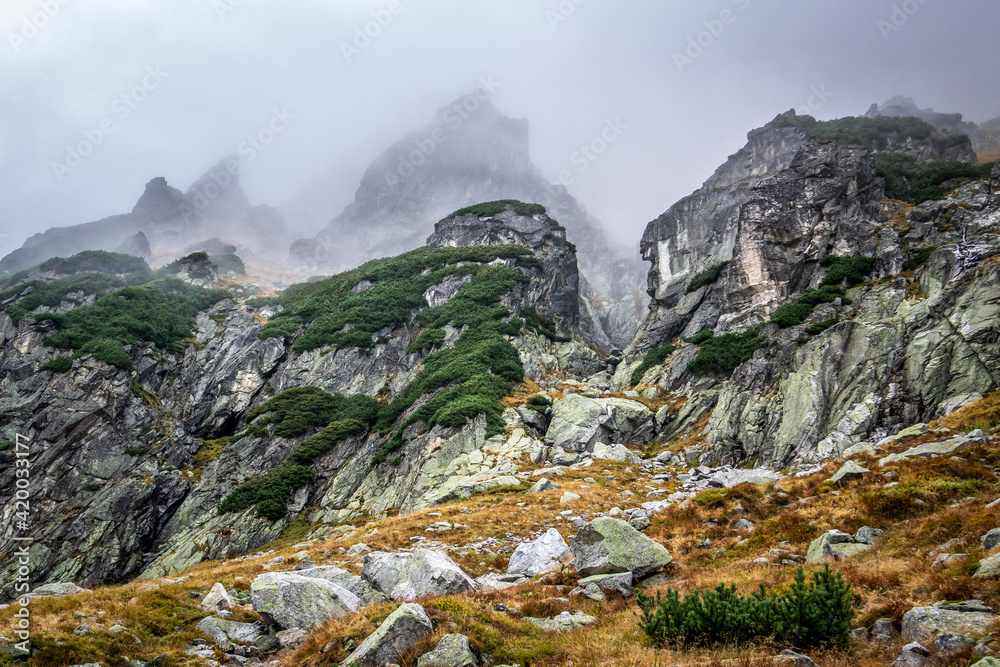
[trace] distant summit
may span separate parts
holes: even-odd
[[[895,96],[881,105],[873,104],[866,113],[866,117],[892,116],[899,117],[914,117],[923,120],[941,131],[967,134],[970,138],[972,147],[980,162],[990,162],[1000,159],[1000,116],[980,125],[964,120],[962,113],[940,113],[931,108],[921,109],[912,98],[905,96]]]
[[[117,251],[149,259],[159,253],[169,254],[183,247],[214,237],[233,239],[243,248],[264,257],[282,252],[287,246],[285,223],[276,210],[264,206],[252,207],[239,182],[240,165],[237,158],[229,157],[211,168],[185,192],[171,186],[163,176],[150,179],[131,212],[84,224],[50,229],[29,238],[21,247],[0,260],[0,275],[31,267],[53,257],[67,257],[86,250]]]
[[[580,293],[597,305],[593,314],[609,337],[606,346],[624,345],[634,333],[634,324],[643,314],[647,300],[644,291],[644,268],[632,251],[608,238],[603,228],[563,186],[550,183],[530,159],[528,120],[507,117],[482,90],[469,94],[438,110],[428,125],[405,136],[376,157],[365,172],[354,200],[314,238],[297,240],[290,249],[292,263],[307,273],[332,273],[357,266],[370,259],[398,254],[421,246],[442,217],[459,208],[483,202],[510,199],[543,204],[551,217],[567,228],[568,240],[579,247],[579,264],[585,282]]]

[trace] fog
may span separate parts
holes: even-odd
[[[487,81],[498,109],[509,116],[530,119],[531,157],[549,179],[565,178],[570,191],[619,239],[635,244],[647,222],[701,184],[724,159],[743,145],[746,133],[791,107],[824,118],[859,114],[897,94],[910,95],[920,105],[980,122],[1000,115],[1000,8],[994,0],[478,0],[169,0],[4,0],[0,15],[0,85],[5,103],[0,111],[0,256],[20,246],[31,233],[129,211],[151,177],[163,176],[182,191],[225,155],[239,152],[244,158],[243,187],[253,203],[293,208],[301,191],[321,185],[333,218],[350,201],[367,164],[406,132],[426,125],[437,109]],[[600,155],[582,153],[611,121],[622,130]],[[95,147],[77,158],[70,152],[85,139]]]

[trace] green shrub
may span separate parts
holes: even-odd
[[[443,329],[433,328],[429,328],[423,330],[414,341],[406,350],[407,354],[418,352],[428,351],[441,346],[445,342],[446,334]]]
[[[137,347],[144,343],[152,343],[163,350],[173,347],[190,336],[196,315],[229,295],[223,291],[212,291],[189,285],[175,278],[166,278],[139,286],[128,287],[106,294],[93,304],[64,313],[39,316],[53,321],[58,330],[44,339],[48,346],[65,349],[74,349],[121,368],[131,368],[131,361],[124,349],[126,345]]]
[[[148,453],[148,448],[144,447],[130,447],[125,450],[126,455],[135,457],[142,456]]]
[[[846,291],[841,287],[833,285],[823,285],[818,289],[807,288],[803,295],[798,299],[798,303],[810,305],[814,306],[823,303],[830,303],[834,301],[838,298],[842,299],[846,299]]]
[[[922,248],[912,257],[908,260],[904,266],[904,270],[911,271],[926,263],[930,256],[937,248],[937,246],[931,246]]]
[[[572,341],[570,337],[560,335],[557,331],[553,320],[543,317],[537,313],[536,307],[526,307],[522,309],[522,314],[525,329],[529,330],[538,335],[543,336],[554,342],[560,343]]]
[[[265,426],[275,424],[275,435],[279,437],[292,438],[304,435],[311,428],[322,427],[339,420],[352,420],[364,423],[372,423],[377,415],[377,404],[375,399],[362,395],[346,397],[339,394],[332,395],[317,386],[303,386],[290,389],[273,398],[250,413],[247,418],[248,422],[256,421],[255,426]],[[265,419],[256,419],[265,415]]]
[[[914,157],[893,153],[882,153],[875,156],[875,167],[877,172],[885,181],[885,194],[887,198],[905,201],[915,205],[928,201],[945,199],[947,192],[943,186],[946,181],[957,178],[989,178],[994,163],[975,165],[957,161],[934,161],[919,163]]]
[[[692,293],[703,286],[716,283],[725,269],[730,263],[730,261],[725,261],[714,265],[696,274],[689,283],[686,289],[686,293]]]
[[[68,275],[86,272],[96,272],[108,274],[131,274],[135,273],[147,275],[151,273],[149,266],[144,259],[128,255],[97,250],[81,252],[68,258],[52,258],[40,264],[39,269],[46,272],[52,271],[64,275]]]
[[[476,215],[480,217],[492,217],[504,212],[508,206],[512,207],[517,215],[524,216],[532,216],[546,213],[546,208],[540,204],[526,203],[516,200],[500,200],[481,203],[460,209],[446,216],[443,220],[455,217],[469,215]]]
[[[832,255],[827,255],[820,260],[820,265],[828,267],[827,273],[821,285],[837,285],[846,280],[851,285],[862,283],[874,269],[875,261],[873,257],[863,256],[851,257]]]
[[[830,139],[846,145],[859,145],[882,150],[889,144],[890,139],[900,140],[910,138],[920,141],[927,140],[940,135],[930,123],[914,117],[898,117],[880,116],[871,118],[865,117],[847,117],[826,121],[818,121],[810,115],[787,115],[781,114],[767,126],[772,127],[795,127],[808,136]],[[942,138],[944,145],[954,140]],[[957,135],[963,141],[969,138],[964,135]]]
[[[810,326],[805,329],[805,333],[812,336],[820,334],[837,323],[838,319],[830,319]]]
[[[692,344],[699,345],[715,336],[714,331],[714,330],[708,329],[701,331],[693,336],[691,340]]]
[[[845,647],[853,616],[851,588],[838,573],[833,573],[827,564],[822,571],[814,572],[808,584],[803,569],[799,567],[790,588],[783,594],[769,593],[764,584],[748,597],[736,595],[735,586],[718,585],[714,590],[702,592],[696,591],[681,598],[677,590],[670,588],[664,597],[658,592],[655,598],[637,590],[637,600],[640,611],[639,627],[655,647],[663,647],[669,645],[712,646],[724,643],[745,643],[770,638],[800,648],[807,648],[826,645]]]
[[[547,396],[538,394],[529,397],[524,407],[542,414],[546,414],[553,403],[551,399]]]
[[[81,487],[83,491],[88,492],[95,492],[101,489],[103,485],[96,483],[88,483]]]
[[[704,374],[714,372],[730,373],[743,363],[751,358],[756,350],[767,346],[768,342],[766,338],[760,335],[761,327],[755,327],[740,333],[728,333],[714,336],[701,344],[697,357],[688,364],[687,371],[695,373]]]
[[[654,348],[647,352],[641,363],[636,368],[632,373],[630,380],[631,386],[636,386],[640,382],[647,371],[656,366],[664,364],[671,354],[676,351],[676,347],[670,344],[666,344]]]
[[[786,328],[792,326],[796,326],[804,322],[812,313],[814,306],[797,302],[781,305],[775,311],[772,315],[770,321],[777,324],[782,328]]]
[[[4,303],[8,304],[4,309],[15,323],[32,312],[42,307],[55,308],[64,302],[79,303],[77,299],[68,295],[80,292],[86,295],[102,296],[115,290],[139,283],[146,278],[145,274],[134,274],[124,277],[94,272],[85,272],[50,281],[34,280],[24,283],[19,283],[12,287],[0,292],[0,304]]]
[[[71,370],[75,357],[71,355],[60,355],[50,360],[41,366],[40,370],[50,370],[59,373],[65,373]]]

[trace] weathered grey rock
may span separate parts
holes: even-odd
[[[530,581],[527,577],[517,574],[490,573],[474,579],[480,591],[487,592],[506,589]]]
[[[434,650],[420,657],[417,663],[417,667],[476,667],[478,662],[470,647],[469,640],[466,636],[459,634],[450,634],[444,636],[438,643]]]
[[[866,642],[869,638],[869,633],[867,628],[862,626],[852,629],[849,634],[849,637],[852,642]]]
[[[0,643],[0,655],[5,655],[16,660],[22,660],[30,658],[31,654],[31,649],[24,646],[20,641],[16,643]],[[95,665],[95,667],[99,667],[101,666]]]
[[[364,555],[372,551],[371,547],[366,544],[362,543],[358,543],[350,547],[347,552],[347,555],[352,556]]]
[[[580,529],[578,533],[569,540],[574,558],[574,566],[582,576],[630,572],[636,577],[641,577],[665,566],[671,562],[672,558],[666,548],[650,539],[623,521],[609,517],[598,517],[589,524]]]
[[[963,451],[969,447],[983,442],[981,431],[977,437],[974,433],[959,435],[943,441],[926,443],[909,449],[903,452],[886,456],[879,460],[879,465],[883,466],[904,461],[911,458],[926,458],[950,455]]]
[[[232,602],[223,584],[217,582],[201,602],[199,606],[203,610],[209,613],[215,613],[221,610],[232,610]]]
[[[552,482],[547,478],[543,477],[530,487],[527,493],[530,494],[536,494],[551,490],[557,490],[561,488],[559,485]]]
[[[972,667],[1000,667],[1000,658],[992,656],[984,657],[977,662],[972,665]]]
[[[578,494],[566,491],[560,498],[560,504],[567,504],[572,503],[580,499],[582,497]]]
[[[750,468],[746,469],[725,469],[712,472],[708,478],[711,485],[719,487],[731,488],[746,483],[757,485],[762,485],[778,481],[782,478],[780,474],[765,468]]]
[[[26,597],[30,598],[49,597],[60,597],[90,592],[92,592],[73,583],[50,583],[34,588]]]
[[[937,658],[944,661],[951,660],[966,651],[970,651],[976,647],[977,641],[969,635],[958,634],[949,632],[945,632],[938,635],[934,643],[934,652]]]
[[[854,534],[854,538],[858,543],[872,545],[884,535],[884,531],[880,529],[876,529],[869,526],[863,526]]]
[[[745,531],[752,531],[754,528],[754,524],[750,521],[744,518],[738,520],[733,526],[736,530]]]
[[[808,564],[817,564],[829,560],[837,561],[849,558],[869,549],[873,545],[860,542],[852,535],[834,529],[825,533],[811,542],[805,559]]]
[[[590,456],[596,460],[605,460],[622,462],[639,463],[640,457],[621,444],[606,444],[598,442],[594,446]]]
[[[852,461],[846,461],[843,465],[828,481],[831,485],[838,486],[851,481],[862,479],[865,474],[870,472],[869,470]]]
[[[912,642],[903,647],[902,651],[899,657],[893,662],[891,667],[931,667],[937,664],[930,652],[924,646],[917,642]]]
[[[633,514],[628,522],[633,528],[640,532],[651,526],[651,522],[646,513],[641,511]]]
[[[361,667],[382,667],[387,664],[399,662],[402,652],[415,645],[434,631],[433,625],[422,606],[412,603],[405,603],[395,610],[380,626],[374,633],[364,640],[358,648],[344,661],[344,665],[357,665]]]
[[[335,566],[322,566],[295,572],[299,575],[325,580],[343,587],[356,595],[365,606],[369,604],[388,601],[387,597],[380,592],[371,587],[365,579]]]
[[[552,446],[575,452],[591,451],[597,442],[642,443],[652,438],[654,425],[654,414],[640,402],[619,398],[594,399],[575,394],[571,394],[553,403],[551,420],[546,436],[546,442]]]
[[[429,595],[438,596],[474,591],[477,587],[476,583],[457,566],[444,552],[418,548],[412,554],[400,553],[372,552],[366,555],[363,567],[362,575],[373,587],[396,601],[412,601]]]
[[[543,630],[559,632],[565,632],[597,622],[597,619],[580,611],[569,612],[565,610],[553,618],[547,619],[528,617],[523,618],[525,621]]]
[[[203,619],[197,624],[196,629],[207,636],[217,645],[228,651],[232,643],[248,644],[252,643],[259,637],[266,634],[266,630],[258,623],[241,623],[214,617],[208,617]]]
[[[1000,552],[979,561],[978,567],[973,577],[976,578],[994,578],[1000,576]]]
[[[311,629],[330,619],[342,617],[359,610],[362,606],[358,597],[344,587],[326,580],[289,573],[265,573],[257,576],[251,585],[250,595],[253,608],[263,616],[285,629],[292,628]]]
[[[575,590],[580,591],[582,590],[582,594],[589,599],[599,602],[607,602],[607,597],[599,586],[593,583],[591,583],[581,587]]]
[[[774,662],[777,664],[791,665],[795,667],[818,667],[816,663],[809,657],[789,649],[785,649],[779,654],[774,657]]]
[[[994,528],[981,537],[981,544],[984,551],[988,553],[1000,546],[1000,528]]]
[[[595,575],[582,579],[578,582],[578,586],[585,587],[592,584],[598,586],[603,590],[616,592],[627,598],[631,596],[634,591],[633,586],[634,578],[632,572],[625,572],[623,573],[605,574]]]
[[[300,628],[291,628],[276,633],[275,637],[282,649],[288,649],[295,648],[304,643],[308,636],[307,632]]]
[[[902,624],[902,639],[906,642],[919,642],[931,645],[941,633],[967,634],[977,639],[988,633],[990,625],[998,618],[996,614],[976,600],[964,603],[939,603],[933,606],[913,608],[904,614]]]
[[[930,432],[930,427],[925,423],[919,423],[903,429],[898,432],[895,437],[898,440],[903,440],[914,437],[918,437]]]
[[[520,544],[511,556],[507,570],[508,574],[517,574],[529,577],[535,576],[547,572],[560,570],[563,564],[568,561],[572,554],[567,544],[558,530],[554,529],[549,530],[540,537],[532,542]]]
[[[939,553],[935,558],[931,566],[932,569],[941,569],[957,563],[963,561],[968,558],[968,554]]]

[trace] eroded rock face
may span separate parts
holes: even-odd
[[[508,567],[508,574],[519,574],[530,577],[550,571],[557,571],[561,568],[562,564],[571,554],[569,547],[557,529],[550,529],[535,541],[519,545],[511,556]]]
[[[983,260],[999,251],[1000,211],[991,207],[988,184],[963,184],[953,199],[908,208],[886,201],[869,150],[804,136],[794,129],[769,127],[751,132],[747,146],[731,158],[699,191],[681,201],[648,226],[642,242],[643,257],[652,262],[648,288],[654,300],[650,314],[616,371],[615,387],[624,387],[649,349],[668,343],[680,345],[664,366],[648,371],[641,382],[689,399],[676,417],[657,424],[658,435],[666,441],[687,431],[707,416],[707,446],[692,459],[705,464],[762,465],[779,470],[793,463],[827,460],[862,442],[876,442],[910,424],[932,420],[1000,385],[995,345],[987,344],[1000,334],[997,299],[1000,294],[1000,266]],[[784,329],[768,322],[775,309],[798,299],[806,289],[819,287],[827,271],[818,261],[827,255],[874,257],[874,283],[849,290],[849,300],[818,305],[805,323]],[[760,324],[767,345],[732,373],[695,374],[685,370],[699,349],[688,341],[700,331],[740,332]],[[717,281],[688,293],[687,288],[695,274],[726,261]],[[916,269],[912,284],[899,274],[922,248],[927,260]],[[838,321],[820,334],[805,334],[808,325]]]
[[[589,398],[576,394],[571,394],[553,403],[551,420],[545,439],[552,446],[576,452],[592,451],[598,442],[637,443],[648,441],[653,434],[654,414],[644,405],[637,401],[616,398],[600,399]]]
[[[361,644],[344,662],[348,665],[358,665],[362,667],[380,667],[384,665],[398,663],[403,652],[434,632],[433,625],[423,608],[419,604],[405,603],[395,610],[374,633],[364,640]]]

